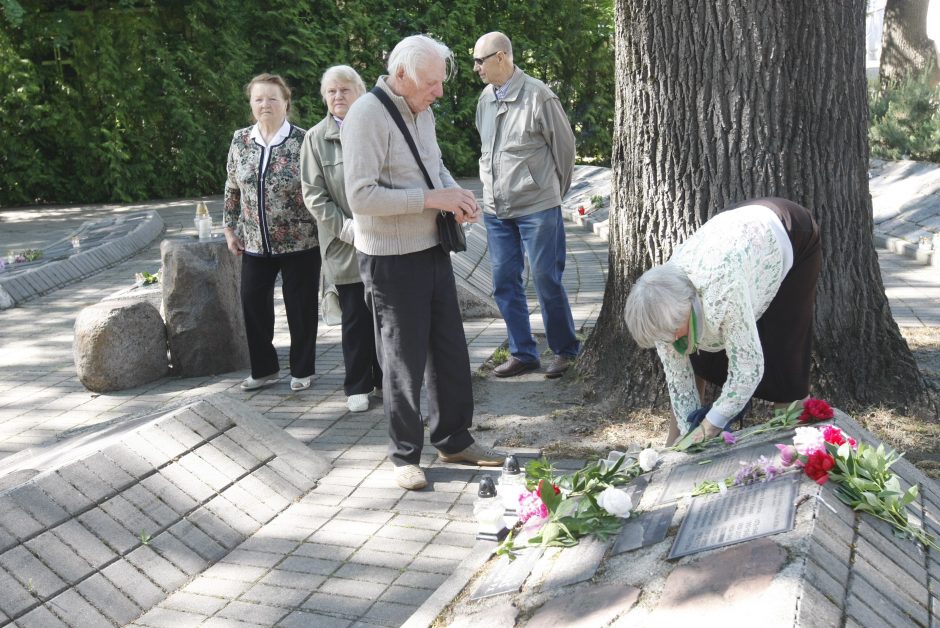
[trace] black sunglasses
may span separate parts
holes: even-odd
[[[501,51],[496,51],[481,58],[473,58],[473,65],[481,65],[488,59],[499,53]]]

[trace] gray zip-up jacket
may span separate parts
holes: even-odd
[[[521,217],[558,206],[570,186],[575,158],[575,141],[570,125],[557,96],[541,81],[527,75],[517,67],[509,81],[505,97],[497,100],[494,85],[488,85],[479,96],[476,113],[476,126],[481,138],[482,152],[479,162],[479,170],[484,189],[484,211],[503,219]]]

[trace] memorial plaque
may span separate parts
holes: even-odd
[[[622,488],[628,495],[634,508],[638,506],[642,498],[644,492],[649,483],[647,477],[641,475]]]
[[[643,513],[634,519],[628,520],[624,525],[613,549],[611,555],[615,556],[625,552],[656,544],[664,539],[674,516],[677,506],[673,504],[665,506],[655,510]]]
[[[730,490],[724,495],[718,494],[694,498],[688,512],[683,520],[668,558],[673,559],[690,554],[733,544],[788,530],[794,526],[795,504],[801,473],[788,473],[773,480]]]
[[[498,559],[496,564],[471,596],[470,600],[475,600],[506,593],[519,591],[543,551],[543,547],[529,547],[520,551],[515,560],[510,561],[507,556],[502,556]]]
[[[740,462],[754,462],[762,455],[772,460],[777,456],[779,452],[773,443],[764,443],[741,448],[734,448],[732,452],[714,457],[711,462],[704,464],[694,462],[672,468],[666,480],[659,502],[661,504],[673,501],[682,496],[690,494],[694,487],[705,481],[715,481],[734,476],[740,468]]]

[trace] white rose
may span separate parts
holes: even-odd
[[[647,448],[640,452],[638,458],[638,462],[641,468],[645,472],[649,472],[655,467],[659,460],[659,454],[654,448]]]
[[[631,497],[624,491],[613,487],[609,487],[597,496],[597,501],[598,505],[609,513],[622,518],[628,518],[633,507]]]

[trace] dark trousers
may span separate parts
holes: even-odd
[[[382,372],[376,352],[373,315],[365,301],[364,283],[359,282],[354,284],[336,285],[342,312],[342,346],[345,369],[344,390],[347,396],[370,393],[375,387],[382,387]]]
[[[793,249],[793,265],[784,278],[775,296],[762,316],[756,322],[764,359],[764,374],[753,396],[770,402],[788,402],[806,397],[809,393],[809,382],[816,286],[821,267],[822,255],[818,226],[807,209],[791,201],[780,198],[764,198],[744,202],[729,209],[745,205],[762,205],[772,210],[782,222]],[[696,375],[716,385],[723,385],[727,377],[728,361],[725,351],[711,353],[702,351],[689,357]]]
[[[251,375],[256,378],[273,374],[279,370],[278,357],[273,344],[274,326],[274,288],[277,275],[281,273],[282,289],[290,335],[290,375],[300,378],[315,374],[315,358],[318,321],[318,288],[321,260],[318,247],[306,251],[275,257],[242,255],[241,296],[251,367]]]
[[[383,397],[390,438],[389,455],[394,465],[418,464],[424,440],[424,430],[420,412],[420,395],[423,381],[428,390],[428,412],[431,444],[444,453],[457,453],[474,443],[469,431],[472,422],[473,403],[469,357],[460,314],[450,256],[436,246],[427,250],[404,255],[374,256],[358,253],[360,272],[366,286],[366,297],[373,310],[377,345],[383,370]]]

